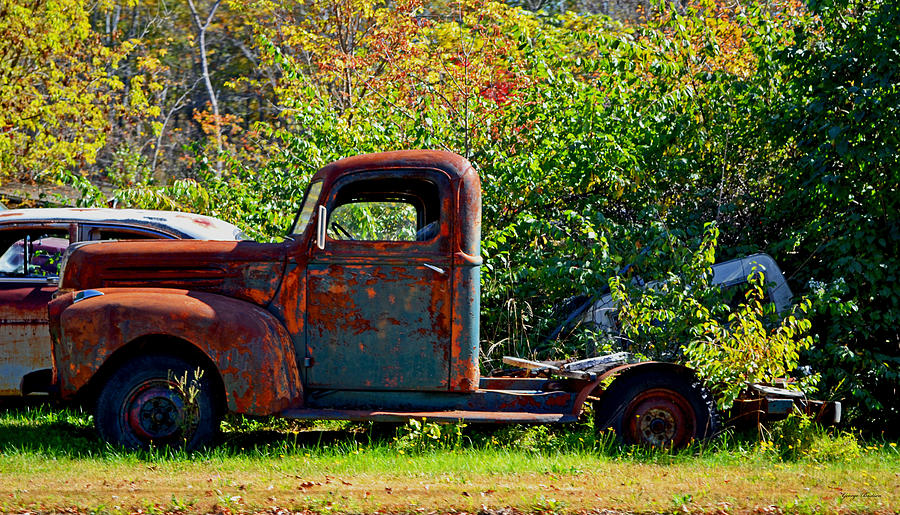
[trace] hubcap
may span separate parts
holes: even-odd
[[[173,384],[164,380],[154,380],[143,383],[130,393],[123,407],[126,424],[140,440],[148,442],[155,440],[165,440],[177,435],[182,428],[184,417],[184,403],[182,397],[172,388]]]
[[[625,409],[624,429],[626,438],[632,443],[663,447],[681,447],[688,444],[694,435],[697,424],[693,409],[685,397],[677,392],[666,388],[656,388],[644,391],[633,399]]]
[[[639,419],[640,430],[645,440],[653,445],[662,445],[666,442],[671,441],[675,434],[675,430],[676,426],[674,418],[670,412],[663,409],[650,409]]]

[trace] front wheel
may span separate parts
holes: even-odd
[[[693,442],[708,438],[718,430],[718,416],[710,394],[693,377],[667,372],[644,372],[616,379],[595,406],[595,429],[600,430],[611,428],[624,443],[679,449]]]
[[[105,383],[98,396],[94,417],[95,425],[102,438],[111,444],[133,449],[160,446],[194,449],[208,443],[217,434],[220,420],[211,379],[209,373],[185,360],[174,356],[155,355],[136,357],[119,367]]]

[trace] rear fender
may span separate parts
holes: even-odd
[[[618,378],[619,376],[643,373],[662,374],[672,374],[695,380],[696,380],[696,372],[690,368],[680,364],[664,362],[651,361],[641,362],[622,365],[611,369],[605,372],[599,377],[600,383],[599,389],[605,384],[609,384],[608,378]]]
[[[170,349],[172,341],[187,342],[205,355],[216,368],[222,380],[228,409],[234,412],[256,415],[266,415],[302,405],[302,388],[292,342],[282,324],[269,312],[248,302],[212,294],[184,290],[111,288],[100,290],[103,294],[74,302],[71,293],[51,302],[50,310],[56,385],[62,398],[71,399],[89,384],[107,364],[121,362],[113,358],[127,352],[140,342],[140,352],[151,352],[157,340],[160,348]]]
[[[662,374],[677,375],[692,381],[697,381],[697,374],[691,369],[685,366],[674,363],[667,363],[663,361],[644,361],[640,363],[630,363],[613,368],[608,370],[601,375],[599,384],[593,394],[599,397],[604,391],[609,389],[610,381],[610,377],[614,380],[622,376],[630,376],[636,374]]]
[[[589,400],[598,400],[618,377],[647,373],[652,374],[676,374],[691,380],[696,380],[696,373],[691,369],[679,364],[663,362],[648,361],[621,365],[606,371],[593,381],[586,383],[577,396],[575,401],[573,414],[577,416],[582,412],[585,402]]]

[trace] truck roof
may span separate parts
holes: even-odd
[[[463,157],[451,152],[436,150],[400,150],[394,151],[348,157],[337,161],[325,166],[316,173],[314,180],[320,179],[333,181],[344,174],[370,170],[403,169],[412,168],[430,168],[440,170],[448,174],[451,179],[477,180],[477,174],[471,164]]]
[[[36,208],[34,209],[19,209],[0,211],[0,223],[32,223],[36,222],[51,223],[55,222],[70,223],[126,223],[151,228],[183,238],[209,240],[240,240],[246,238],[239,228],[229,223],[213,217],[185,212],[130,209],[92,208]]]

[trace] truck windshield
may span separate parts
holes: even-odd
[[[299,234],[304,232],[312,217],[322,188],[322,181],[316,181],[310,185],[305,198],[303,204],[290,234]]]

